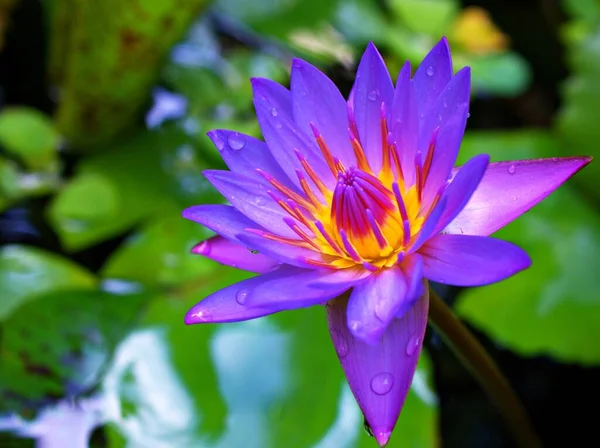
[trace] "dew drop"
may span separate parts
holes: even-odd
[[[377,90],[371,90],[368,94],[367,96],[368,100],[372,101],[376,101],[378,97],[378,93]]]
[[[373,392],[378,395],[384,395],[390,392],[394,385],[394,376],[390,373],[385,372],[377,374],[373,377],[370,384]]]
[[[467,113],[467,118],[470,118],[471,114],[469,113]]]
[[[407,356],[413,356],[419,347],[421,341],[419,336],[415,334],[409,339],[407,346],[406,347],[406,352]]]
[[[240,289],[236,294],[236,302],[241,305],[244,305],[246,301],[249,294],[249,291],[246,289]]]
[[[516,167],[513,165],[511,165],[508,169],[509,174],[514,174],[516,171]]]
[[[278,115],[278,112],[276,108],[272,108],[271,111],[271,115],[275,117]]]
[[[530,176],[530,180],[534,180],[536,178],[534,176]]]
[[[231,134],[228,138],[228,145],[234,150],[241,150],[245,145],[245,140],[243,136],[234,134]]]
[[[433,76],[435,72],[435,71],[433,66],[429,66],[428,68],[427,66],[426,72],[428,76]]]
[[[515,196],[513,196],[512,199],[513,201],[517,201],[517,197]]]
[[[333,334],[334,345],[339,358],[344,358],[348,353],[348,344],[346,340],[342,334],[338,331],[334,329]]]

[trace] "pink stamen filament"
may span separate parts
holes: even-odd
[[[411,235],[410,223],[406,207],[404,201],[400,192],[398,184],[395,181],[392,185],[392,187],[396,200],[399,211],[402,219],[403,229],[403,246],[407,246],[409,244]]]

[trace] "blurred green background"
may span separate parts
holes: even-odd
[[[600,154],[600,3],[594,0],[535,1],[353,0],[0,0],[0,425],[0,447],[91,447],[347,448],[376,446],[366,431],[333,350],[320,306],[239,324],[185,327],[182,317],[191,306],[212,291],[250,275],[190,254],[188,249],[211,233],[179,216],[185,206],[222,200],[199,173],[204,169],[225,167],[204,132],[219,126],[261,136],[251,105],[250,76],[268,77],[287,84],[291,57],[302,56],[327,72],[346,95],[351,87],[357,60],[369,40],[377,43],[393,73],[409,58],[415,66],[441,35],[450,40],[456,68],[472,66],[474,103],[459,162],[478,153],[489,153],[493,160]],[[577,447],[595,435],[595,418],[583,406],[597,403],[600,323],[600,166],[597,161],[538,206],[497,234],[520,245],[533,256],[533,268],[497,285],[473,289],[438,289],[480,337],[520,394],[546,446],[561,446],[561,436]],[[434,332],[428,332],[425,352],[390,447],[514,447],[494,408]]]

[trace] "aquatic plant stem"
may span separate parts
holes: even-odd
[[[429,320],[430,325],[438,331],[448,346],[465,367],[472,373],[489,397],[497,407],[519,447],[524,448],[541,448],[542,444],[534,430],[526,411],[507,380],[501,372],[497,365],[477,339],[435,292],[430,287],[430,297]]]

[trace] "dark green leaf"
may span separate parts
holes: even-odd
[[[7,318],[15,309],[43,294],[84,288],[94,288],[96,281],[93,275],[74,263],[57,255],[32,247],[16,245],[11,245],[0,248],[0,321]]]

